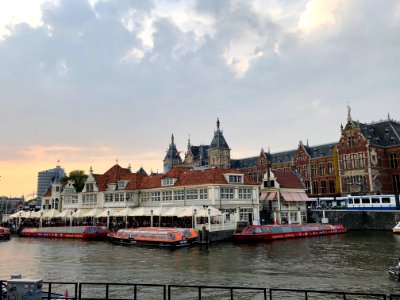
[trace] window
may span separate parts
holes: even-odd
[[[60,191],[60,187],[58,186],[56,186],[56,192],[59,192]]]
[[[146,193],[142,193],[142,202],[146,202],[150,201],[151,197],[150,193],[148,192],[144,192]]]
[[[275,184],[274,180],[269,180],[269,182],[270,186],[269,187],[273,187],[275,186]],[[268,187],[268,181],[264,181],[264,187],[267,188],[268,188]]]
[[[250,188],[240,188],[238,189],[239,195],[239,199],[251,199],[252,197],[252,193]]]
[[[163,191],[162,194],[162,201],[172,201],[172,191]]]
[[[184,200],[184,190],[177,190],[175,191],[174,192],[174,200]]]
[[[328,175],[333,175],[333,163],[329,162],[328,165]]]
[[[229,175],[228,178],[228,182],[231,183],[243,183],[243,175]]]
[[[112,202],[113,200],[113,194],[111,193],[106,193],[105,196],[105,202]]]
[[[326,181],[321,181],[321,194],[325,194],[326,192]]]
[[[200,189],[199,192],[200,199],[208,199],[208,189]]]
[[[307,193],[310,194],[311,194],[310,185],[310,181],[306,180],[308,181],[305,181],[305,185]]]
[[[315,181],[313,183],[313,193],[315,194],[319,193],[318,183],[319,182]]]
[[[354,204],[360,204],[360,198],[354,198]]]
[[[349,147],[353,147],[355,144],[354,137],[348,137],[348,145]]]
[[[163,178],[162,181],[162,186],[173,186],[175,182],[175,179],[173,178]]]
[[[189,200],[197,200],[198,198],[198,190],[196,189],[192,189],[190,190],[186,190],[186,199]]]
[[[380,199],[378,198],[372,198],[371,201],[373,204],[379,204],[380,203]]]
[[[221,199],[233,199],[234,197],[234,189],[232,188],[222,188],[221,187],[220,194]]]
[[[93,192],[94,190],[94,188],[93,183],[87,183],[86,186],[86,192]]]
[[[361,199],[363,204],[370,204],[370,199],[368,198],[365,198]]]
[[[317,166],[313,165],[311,167],[311,176],[316,176],[316,167]]]
[[[151,192],[150,195],[150,200],[153,201],[160,201],[160,192]]]
[[[116,193],[115,196],[115,202],[123,202],[125,197],[124,198],[124,193]]]
[[[382,203],[390,203],[390,201],[391,203],[390,198],[382,198]]]
[[[400,192],[400,175],[398,174],[394,174],[393,176],[392,174],[393,188],[394,192]]]
[[[320,175],[319,173],[320,176],[325,176],[325,164],[322,164],[322,162],[319,166],[319,171]]]
[[[393,170],[394,169],[398,168],[398,164],[397,155],[396,153],[391,153],[390,156],[390,166]]]
[[[329,180],[329,193],[335,193],[335,181],[333,180]]]
[[[118,183],[118,189],[125,189],[126,186],[128,182],[124,180],[120,181]]]

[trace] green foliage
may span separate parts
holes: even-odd
[[[62,179],[62,181],[73,180],[74,182],[74,184],[73,184],[77,192],[81,192],[83,190],[85,181],[88,177],[89,176],[85,174],[83,170],[74,170],[69,173],[69,176],[64,176]]]

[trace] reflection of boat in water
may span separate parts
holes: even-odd
[[[388,270],[390,277],[391,277],[397,280],[400,280],[400,259],[399,257],[399,262],[397,266],[392,266],[388,268]]]
[[[398,223],[397,223],[395,227],[392,228],[393,232],[396,233],[400,233],[400,222]]]
[[[27,237],[35,237],[58,238],[68,238],[91,239],[99,239],[106,238],[109,231],[105,226],[62,226],[60,227],[52,227],[30,228],[25,228],[20,231],[20,236]]]
[[[11,236],[11,233],[9,229],[4,227],[0,227],[0,240],[9,240]]]
[[[178,247],[187,246],[191,244],[194,239],[197,239],[197,232],[194,230],[190,230],[190,228],[165,228],[145,227],[140,228],[121,229],[114,233],[110,233],[108,236],[112,242],[117,243],[135,245],[150,245],[161,246]]]
[[[305,237],[321,235],[325,235],[341,233],[345,233],[347,230],[343,225],[321,224],[293,224],[291,225],[251,225],[246,227],[242,232],[234,233],[234,239],[242,241],[261,241],[266,240],[281,239],[301,237]]]

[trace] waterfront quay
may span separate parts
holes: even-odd
[[[105,241],[87,241],[63,239],[41,239],[13,237],[10,241],[0,242],[0,278],[6,281],[13,273],[20,273],[25,278],[40,278],[44,281],[106,283],[139,283],[143,284],[225,286],[270,288],[281,288],[372,293],[395,294],[400,292],[399,282],[395,281],[388,276],[387,268],[397,263],[400,250],[400,237],[389,231],[357,230],[344,234],[294,239],[278,240],[265,243],[235,243],[231,241],[216,242],[206,245],[194,245],[190,247],[172,249],[115,245]],[[145,299],[163,299],[154,295]],[[221,299],[215,296],[207,299]],[[258,299],[249,297],[241,299]]]

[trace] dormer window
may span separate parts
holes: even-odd
[[[173,186],[175,183],[176,179],[174,178],[163,178],[162,181],[162,186]]]
[[[243,183],[243,174],[227,174],[229,175],[225,176],[228,182],[231,183]]]
[[[94,184],[92,183],[87,183],[86,186],[86,192],[93,192],[94,190]]]
[[[125,189],[125,188],[127,185],[128,181],[124,180],[122,180],[118,182],[118,189]]]

